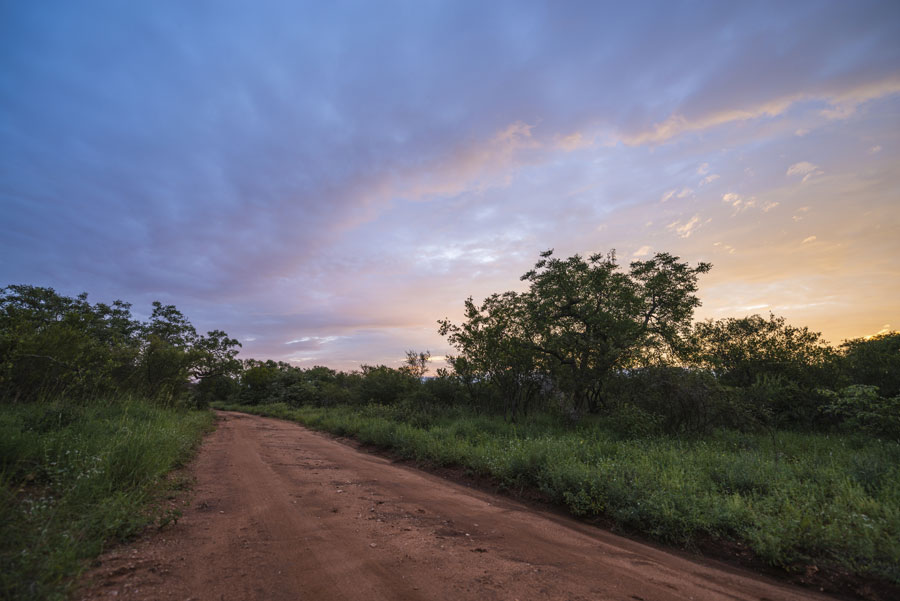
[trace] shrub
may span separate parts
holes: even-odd
[[[607,388],[606,396],[612,399],[613,413],[624,428],[631,422],[636,429],[660,427],[667,432],[702,433],[719,426],[746,425],[747,408],[733,391],[719,384],[712,374],[703,371],[671,367],[648,367],[619,374]],[[657,423],[651,423],[643,414],[656,416]],[[632,406],[623,412],[623,408],[628,405]]]
[[[877,386],[882,396],[891,397],[900,395],[900,332],[893,331],[868,338],[861,338],[845,341],[840,347],[843,353],[838,362],[840,370],[849,384],[861,384]]]
[[[625,403],[612,411],[607,420],[610,427],[625,438],[637,438],[653,436],[660,433],[663,429],[665,419],[663,415],[652,413],[630,403]]]
[[[363,377],[358,390],[358,396],[362,402],[367,403],[390,404],[396,402],[419,385],[418,380],[410,376],[407,372],[387,367],[383,365],[374,366],[362,365]]]
[[[877,386],[861,385],[851,385],[836,393],[832,391],[822,391],[828,402],[822,409],[824,413],[837,417],[845,429],[856,430],[874,435],[900,440],[900,395],[890,398],[879,396]]]

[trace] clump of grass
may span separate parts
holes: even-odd
[[[444,465],[457,465],[495,478],[509,487],[533,487],[580,516],[602,516],[658,539],[689,547],[701,539],[718,538],[745,542],[761,559],[789,569],[813,563],[820,568],[839,567],[861,576],[873,576],[900,584],[900,443],[848,435],[788,432],[758,434],[721,430],[703,437],[635,436],[633,432],[624,433],[600,418],[574,429],[553,416],[543,415],[515,425],[496,417],[468,414],[460,410],[432,411],[427,420],[403,421],[393,407],[378,405],[292,408],[282,405],[218,406],[294,420],[306,425],[393,449],[406,457]]]
[[[169,410],[140,400],[120,400],[103,403],[75,404],[61,402],[3,405],[0,409],[0,566],[0,597],[7,599],[65,599],[85,559],[98,555],[108,543],[129,538],[155,519],[147,504],[158,495],[164,474],[187,461],[204,431],[212,427],[211,412]]]

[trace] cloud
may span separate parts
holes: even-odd
[[[756,206],[756,198],[749,198],[749,199],[735,193],[726,193],[722,195],[722,201],[732,206],[735,210],[734,214]]]
[[[868,152],[873,155],[878,153],[882,151],[882,146],[880,145],[875,145],[870,148]]]
[[[635,257],[641,257],[648,256],[652,250],[652,246],[644,245],[634,252],[633,255]]]
[[[824,171],[820,169],[818,165],[813,164],[807,161],[802,161],[791,165],[786,172],[786,176],[802,176],[802,183],[805,183],[812,178],[819,176],[824,175]]]
[[[900,93],[900,78],[892,74],[884,79],[846,86],[836,82],[822,90],[777,95],[748,106],[739,106],[740,100],[736,97],[734,105],[700,113],[692,118],[680,113],[672,113],[665,119],[644,130],[631,134],[620,134],[620,140],[627,145],[653,145],[665,143],[684,134],[709,130],[728,125],[781,117],[794,107],[803,104],[824,103],[828,106],[819,113],[828,119],[846,119],[855,113],[859,106],[870,101]],[[798,135],[806,135],[809,130],[802,128],[794,131]]]
[[[747,198],[735,193],[730,192],[722,195],[721,200],[725,203],[731,206],[735,209],[734,214],[759,206],[760,209],[764,214],[781,205],[776,201],[765,201],[761,206],[755,197]]]
[[[827,98],[830,107],[822,110],[821,114],[829,119],[845,119],[853,115],[862,104],[875,99],[900,93],[900,77],[893,76],[880,81],[867,82],[855,87],[834,94]]]
[[[695,215],[686,222],[682,224],[680,220],[673,222],[666,226],[667,229],[676,233],[680,238],[688,238],[702,225],[701,220],[699,215]]]
[[[790,176],[797,175],[805,175],[812,172],[817,170],[818,166],[813,164],[809,162],[803,161],[804,162],[799,162],[792,165],[787,169],[786,175]]]
[[[674,189],[667,191],[662,197],[660,202],[666,202],[674,198],[683,199],[689,197],[693,194],[694,190],[688,187],[682,187],[680,190]]]
[[[889,323],[885,324],[874,334],[863,337],[869,339],[873,338],[877,336],[888,334],[894,332],[894,330]]]
[[[696,132],[714,128],[731,123],[755,120],[765,117],[775,117],[783,112],[799,98],[793,97],[782,99],[776,99],[748,109],[733,108],[712,113],[693,119],[689,119],[680,114],[672,114],[665,121],[655,124],[648,130],[632,135],[625,135],[621,137],[622,142],[628,145],[660,144],[686,133]]]
[[[594,142],[592,138],[584,135],[580,132],[576,132],[571,134],[556,137],[556,146],[568,152],[572,152],[578,150],[591,147]]]
[[[816,240],[818,238],[814,235],[810,236],[809,236],[804,239],[803,238],[802,244],[805,244],[810,243]]]
[[[288,341],[283,344],[288,345],[293,345],[307,343],[311,342],[320,345],[339,340],[342,336],[305,336],[301,338]]]
[[[741,204],[742,200],[741,196],[735,193],[729,193],[722,194],[722,201],[733,206],[738,206]]]
[[[662,247],[696,261],[714,252],[730,282],[763,281],[795,267],[780,260],[812,229],[845,232],[839,244],[880,257],[898,256],[884,234],[894,226],[888,191],[897,187],[895,143],[886,127],[898,109],[892,86],[899,60],[897,7],[795,2],[778,9],[750,2],[707,11],[661,2],[648,12],[623,6],[550,4],[454,3],[409,7],[359,4],[350,20],[341,5],[234,4],[163,3],[85,11],[72,3],[20,3],[0,21],[0,283],[31,282],[102,299],[124,298],[143,308],[156,299],[177,304],[202,329],[221,328],[247,342],[243,355],[345,366],[402,359],[404,349],[447,346],[435,333],[434,319],[461,314],[463,298],[515,287],[544,247],[569,252]],[[816,249],[805,268],[825,272],[844,289],[879,289],[871,298],[897,298],[875,260],[855,260],[859,283]],[[811,158],[828,167],[829,190],[816,189],[817,211],[798,225],[785,216],[806,216],[795,206],[814,202],[806,182],[823,168],[781,177],[793,157]],[[725,215],[747,210],[741,219],[710,221],[702,215]],[[864,150],[883,147],[876,162]],[[874,300],[856,303],[872,315]]]

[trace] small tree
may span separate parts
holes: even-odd
[[[449,342],[459,350],[459,356],[450,358],[452,366],[460,373],[470,391],[476,381],[489,385],[499,392],[504,411],[509,419],[515,419],[520,413],[525,412],[540,391],[544,380],[538,362],[541,358],[534,353],[526,296],[511,292],[490,295],[480,306],[475,305],[472,298],[466,299],[466,322],[459,327],[445,319],[439,322],[441,335],[447,336]]]
[[[405,363],[402,369],[418,380],[423,378],[428,369],[428,363],[431,357],[431,353],[427,350],[423,352],[417,352],[409,349],[406,353],[406,358]]]

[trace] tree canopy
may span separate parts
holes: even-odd
[[[566,259],[555,258],[552,250],[541,254],[534,268],[522,276],[522,281],[529,282],[529,289],[523,293],[509,292],[491,295],[479,307],[470,299],[466,301],[466,320],[460,326],[442,319],[439,330],[460,353],[451,359],[452,364],[463,364],[483,381],[496,382],[506,397],[527,400],[537,389],[550,387],[569,398],[575,411],[596,410],[602,403],[603,385],[614,371],[648,363],[662,356],[677,356],[683,352],[683,334],[689,330],[694,309],[701,303],[696,295],[698,276],[709,271],[710,264],[700,263],[693,267],[668,253],[658,253],[649,260],[632,262],[626,272],[620,268],[614,251],[585,258],[577,254]]]
[[[199,336],[193,325],[175,306],[154,302],[149,320],[143,323],[131,316],[131,304],[117,300],[110,304],[88,302],[86,292],[74,298],[61,295],[52,288],[13,284],[0,290],[0,398],[8,401],[27,400],[65,396],[72,399],[82,399],[99,395],[137,393],[169,403],[185,395],[189,382],[203,384],[207,379],[237,373],[241,367],[235,358],[241,344],[218,329]]]

